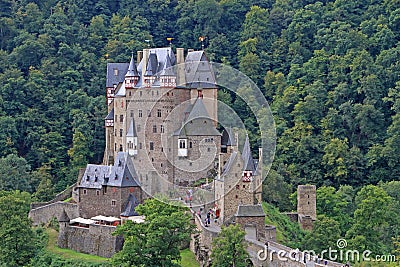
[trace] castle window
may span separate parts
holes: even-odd
[[[186,147],[186,140],[185,139],[181,139],[180,141],[179,139],[179,148],[181,149],[185,149]]]
[[[167,92],[167,96],[169,96],[169,92]]]
[[[155,125],[153,125],[153,133],[157,133],[157,126]]]
[[[139,149],[142,149],[142,143],[139,143]]]
[[[207,148],[207,151],[210,152],[212,150],[209,148]]]
[[[198,91],[198,98],[203,98],[203,95],[202,90],[198,90],[197,93]]]
[[[163,147],[161,147],[161,152],[163,152]]]
[[[96,190],[96,195],[99,196],[100,195],[100,191],[98,190]]]
[[[138,116],[141,117],[142,117],[142,110],[138,110]]]
[[[238,199],[238,195],[235,195],[235,198]]]
[[[87,190],[85,189],[83,189],[83,195],[87,195]]]
[[[116,201],[114,200],[111,201],[111,206],[116,206]]]
[[[95,176],[95,182],[99,181],[98,180],[98,176]]]
[[[243,188],[246,188],[246,185],[243,185]]]
[[[123,152],[121,151],[123,151],[123,147],[121,143],[120,146],[119,151]]]
[[[133,117],[134,115],[134,113],[132,109],[130,112],[130,117]]]
[[[139,91],[139,95],[142,96],[142,91]]]
[[[149,143],[150,150],[154,150],[154,143],[152,142]]]
[[[154,162],[154,158],[151,158],[151,161]]]
[[[158,109],[157,112],[157,117],[161,117],[161,109]]]
[[[129,90],[129,96],[133,95],[132,94],[131,90],[130,92]]]
[[[104,186],[103,189],[103,194],[106,194],[107,192],[107,186]]]
[[[240,189],[240,186],[238,185],[236,185],[236,189]]]
[[[118,76],[118,69],[114,68],[113,70],[114,72],[114,76]]]
[[[123,129],[120,129],[119,132],[119,136],[122,137],[123,135]]]
[[[192,142],[189,142],[189,148],[192,148]]]
[[[161,162],[160,167],[163,167],[163,164]]]
[[[115,149],[114,149],[116,152],[117,148],[117,144],[115,142]]]
[[[123,120],[123,115],[120,115],[120,121],[122,124]]]
[[[173,92],[171,92],[171,96],[173,96]]]
[[[160,125],[160,132],[163,133],[164,133],[164,126],[162,125]]]
[[[118,118],[116,114],[115,116],[115,122],[117,122],[117,118]]]

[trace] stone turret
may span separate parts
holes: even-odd
[[[70,218],[68,216],[64,208],[63,211],[59,219],[58,218],[59,224],[59,232],[57,245],[61,248],[67,248],[68,246],[67,229],[67,228],[69,225]]]

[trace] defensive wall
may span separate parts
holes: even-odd
[[[46,224],[54,218],[59,219],[64,209],[65,210],[69,218],[75,218],[79,217],[79,209],[77,204],[59,201],[59,202],[52,203],[37,207],[38,208],[31,208],[28,217],[33,220],[33,225],[38,226],[36,225]]]

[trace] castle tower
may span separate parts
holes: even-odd
[[[67,232],[67,228],[69,225],[70,218],[68,216],[64,208],[63,211],[58,221],[59,221],[59,232],[58,239],[57,243],[58,247],[63,248],[68,248],[68,240],[66,230]]]
[[[136,86],[137,83],[139,79],[139,75],[137,69],[134,57],[132,52],[132,55],[131,60],[129,64],[128,70],[125,76],[125,88],[127,89],[131,89]]]
[[[313,223],[316,219],[316,185],[299,185],[297,191],[297,207],[298,219],[300,224],[303,229],[311,230],[313,226]]]

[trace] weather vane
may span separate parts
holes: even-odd
[[[169,37],[165,38],[168,39],[166,40],[170,42],[169,43],[170,47],[172,47],[172,40],[175,38]]]
[[[200,43],[201,41],[202,50],[204,50],[204,40],[207,38],[204,36],[200,36],[199,39]]]

